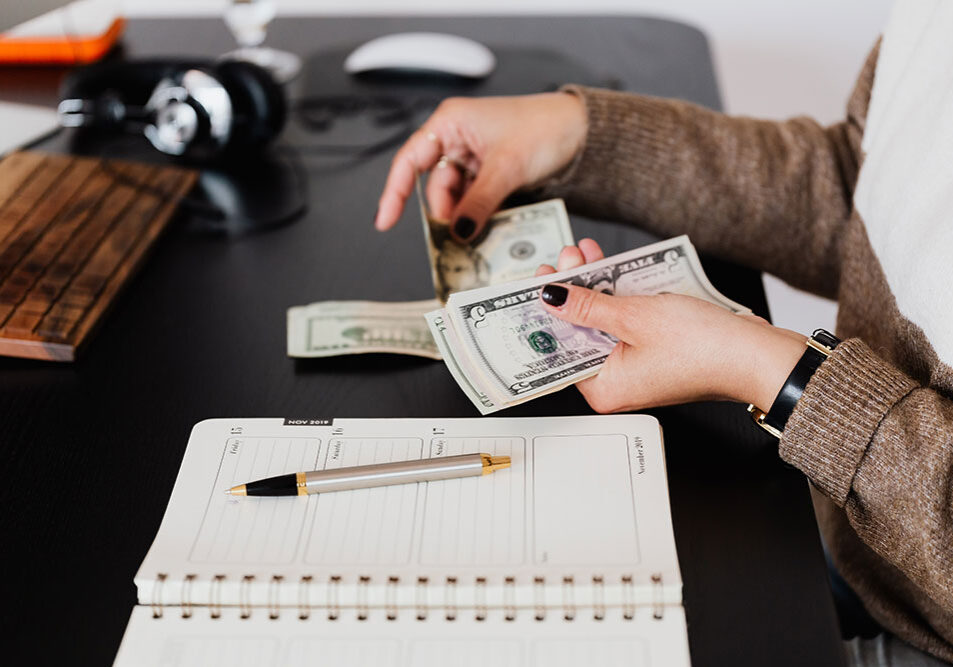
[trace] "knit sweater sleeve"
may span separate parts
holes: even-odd
[[[861,540],[895,566],[942,608],[953,609],[953,429],[953,402],[935,391],[924,387],[877,356],[858,338],[842,342],[814,374],[786,425],[779,447],[783,459],[802,470],[816,487],[843,509]]]
[[[832,297],[839,281],[841,231],[849,219],[863,125],[876,61],[876,46],[866,63],[849,102],[847,120],[826,128],[807,117],[775,122],[728,116],[686,102],[573,86],[563,89],[579,96],[585,105],[589,124],[585,144],[565,173],[547,187],[548,193],[565,198],[571,210],[597,218],[632,222],[664,237],[687,233],[699,249],[775,274],[793,285]]]

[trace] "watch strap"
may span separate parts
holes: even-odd
[[[773,428],[779,432],[783,432],[785,426],[797,403],[801,397],[808,382],[820,365],[827,357],[811,346],[807,346],[801,357],[787,378],[763,421],[764,424]]]
[[[826,330],[818,329],[806,341],[807,348],[787,378],[768,412],[764,412],[752,405],[748,405],[748,411],[756,423],[773,435],[780,438],[788,420],[811,378],[819,366],[830,354],[840,341]]]

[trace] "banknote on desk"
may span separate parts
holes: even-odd
[[[294,357],[324,357],[368,353],[389,353],[420,356],[438,360],[442,359],[425,322],[424,314],[443,305],[435,299],[411,302],[327,301],[289,308],[287,313],[288,355]]]
[[[319,357],[366,353],[409,354],[437,359],[441,358],[423,317],[425,313],[440,307],[453,292],[508,282],[532,276],[540,264],[555,264],[562,247],[574,244],[568,216],[562,200],[556,199],[502,211],[491,217],[482,236],[471,245],[460,245],[450,238],[449,224],[432,219],[421,198],[420,210],[436,296],[435,300],[404,302],[344,301],[319,302],[290,308],[287,315],[288,355],[294,357]]]
[[[568,283],[620,296],[674,293],[698,297],[739,314],[751,311],[719,293],[706,276],[695,250],[687,236],[681,236],[620,254],[564,272],[452,294],[445,307],[428,313],[426,317],[438,349],[455,380],[482,414],[488,414],[561,389],[597,373],[618,341],[610,335],[595,329],[573,325],[550,315],[539,302],[539,292],[544,285],[554,282]]]

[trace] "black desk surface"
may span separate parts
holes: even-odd
[[[370,226],[391,152],[352,164],[306,154],[310,210],[298,223],[263,234],[233,238],[198,236],[183,223],[173,226],[76,363],[67,365],[0,358],[0,527],[6,565],[3,577],[4,662],[110,664],[136,596],[132,578],[158,527],[192,425],[203,418],[234,416],[473,416],[477,414],[440,363],[405,357],[369,356],[295,362],[285,356],[285,311],[288,306],[328,299],[416,300],[433,296],[420,226],[411,209],[396,230],[382,236]],[[844,661],[805,478],[779,461],[768,438],[760,434],[737,404],[699,404],[655,411],[665,430],[671,499],[694,665],[840,665]],[[472,36],[499,50],[563,49],[569,71],[575,66],[629,90],[680,97],[717,108],[720,104],[706,39],[700,32],[680,24],[641,18],[466,17],[462,18],[338,18],[278,19],[269,30],[269,42],[305,54],[341,52],[371,37],[397,31],[434,29]],[[139,20],[130,23],[125,39],[127,52],[138,55],[221,53],[234,45],[218,20]],[[705,266],[718,289],[766,316],[767,310],[758,274],[705,257]],[[0,71],[0,98],[53,103],[60,72],[40,69]],[[646,234],[625,226],[573,218],[574,234],[596,238],[610,255],[650,240]],[[503,412],[504,416],[586,414],[591,412],[573,389]],[[286,142],[322,142],[292,128]],[[313,73],[293,86],[297,94],[315,83]],[[526,69],[528,93],[543,83]],[[55,150],[66,145],[62,135],[46,143]],[[492,80],[479,92],[494,92]]]

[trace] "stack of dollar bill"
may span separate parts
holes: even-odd
[[[443,359],[455,380],[483,415],[562,389],[596,373],[618,341],[602,331],[572,325],[549,315],[537,300],[541,287],[551,282],[566,282],[621,296],[670,292],[694,296],[737,312],[751,312],[719,293],[710,283],[687,236],[682,236],[627,252],[562,273],[533,278],[539,264],[555,264],[562,247],[574,244],[566,209],[559,199],[502,211],[491,218],[481,238],[471,245],[459,245],[451,239],[448,224],[431,219],[417,190],[436,299],[408,302],[326,301],[288,309],[288,355],[296,357],[322,357],[367,353],[391,353]]]
[[[562,200],[556,199],[502,211],[491,218],[482,236],[472,245],[459,245],[451,239],[448,224],[433,220],[421,202],[421,214],[430,261],[436,299],[410,302],[328,301],[289,308],[287,315],[287,335],[288,355],[295,357],[320,357],[367,353],[387,353],[417,355],[437,359],[441,358],[425,321],[424,314],[441,306],[451,294],[457,291],[504,283],[532,276],[541,263],[555,264],[561,248],[574,243],[568,217]]]
[[[719,293],[705,275],[695,250],[687,236],[681,236],[604,259],[569,271],[451,294],[445,307],[427,313],[426,318],[438,349],[455,380],[482,414],[488,414],[558,390],[597,373],[618,340],[599,330],[573,325],[550,315],[538,299],[542,286],[554,282],[570,283],[620,296],[676,293],[697,297],[738,313],[751,311]]]

